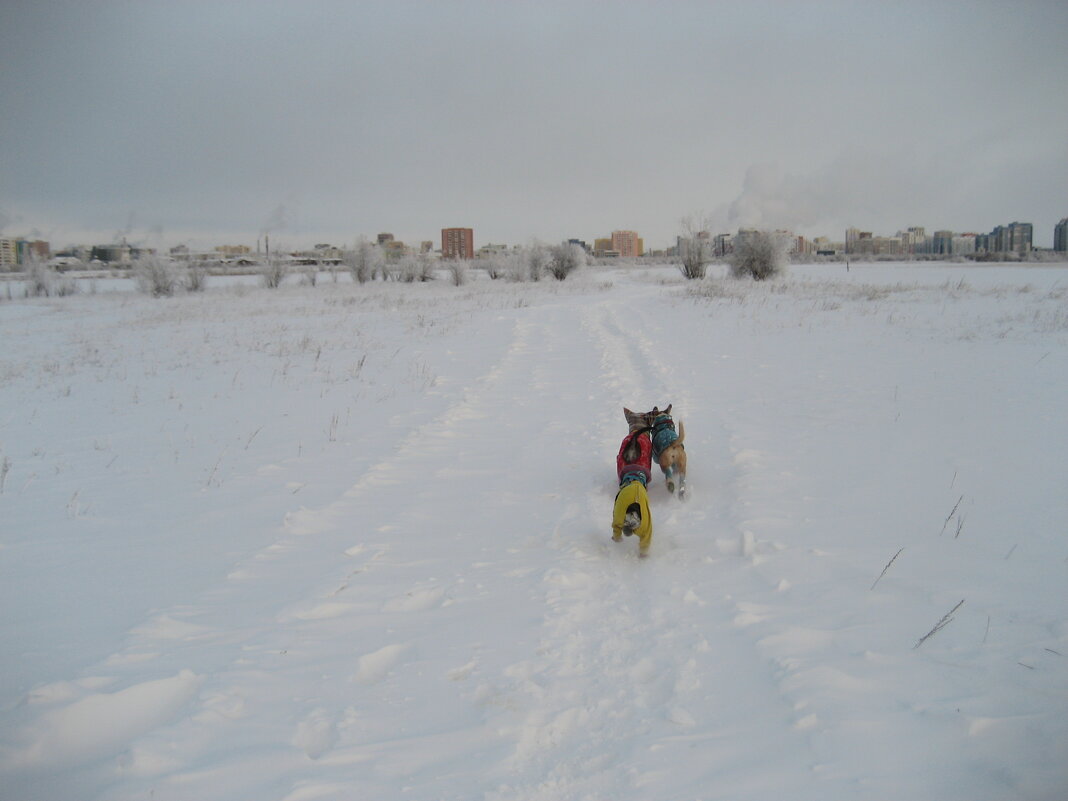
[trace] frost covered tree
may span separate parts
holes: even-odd
[[[680,263],[680,270],[686,279],[701,279],[706,276],[708,264],[712,261],[712,244],[709,232],[709,225],[707,220],[697,221],[693,218],[687,217],[682,220],[682,233],[678,239]]]
[[[562,281],[586,264],[585,251],[578,245],[566,242],[550,248],[548,257],[547,270],[555,278]]]
[[[447,262],[447,269],[451,278],[453,285],[458,287],[466,284],[468,279],[468,261],[464,259],[452,259]]]
[[[173,295],[179,283],[179,276],[175,265],[169,260],[156,255],[149,255],[138,260],[134,268],[135,281],[139,290],[154,297],[165,297]]]
[[[497,280],[511,275],[513,271],[512,258],[510,254],[504,253],[494,253],[482,260],[482,265],[488,277],[492,280]]]
[[[536,242],[525,249],[522,254],[522,262],[525,267],[525,279],[536,282],[539,281],[546,271],[549,260],[549,255],[544,245]]]
[[[47,297],[51,296],[56,277],[56,272],[36,259],[31,258],[25,269],[26,275],[25,291],[28,296],[38,296]]]
[[[529,269],[527,261],[526,254],[523,250],[518,250],[506,256],[504,263],[505,274],[508,280],[515,283],[519,283],[526,282],[529,278]]]
[[[407,255],[391,262],[388,271],[389,277],[398,282],[407,283],[426,282],[434,280],[434,262],[425,254]]]
[[[378,272],[383,270],[383,260],[379,248],[362,237],[356,244],[354,250],[345,255],[345,263],[354,281],[361,284],[365,283],[373,279]]]
[[[199,292],[204,290],[206,286],[208,273],[207,266],[205,262],[199,260],[191,263],[186,267],[180,278],[180,282],[183,288],[188,292]]]
[[[768,231],[739,231],[733,242],[734,249],[730,259],[731,275],[737,278],[750,277],[756,280],[764,280],[782,273],[785,268],[788,245],[788,239],[781,234]]]
[[[266,288],[276,289],[284,282],[289,270],[287,263],[280,258],[271,255],[266,261],[260,270],[262,283]]]

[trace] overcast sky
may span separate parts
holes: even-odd
[[[636,229],[650,249],[672,245],[683,217],[710,218],[717,233],[745,226],[780,227],[841,240],[848,225],[888,236],[907,226],[982,232],[1015,220],[1034,223],[1036,246],[1051,246],[1053,225],[1068,213],[1068,2],[1057,0],[882,2],[603,2],[519,1],[423,2],[103,0],[0,0],[0,229],[5,236],[42,236],[56,247],[121,238],[149,246],[254,244],[267,231],[278,246],[343,245],[387,230],[408,243],[440,239],[441,227],[474,227],[476,244],[600,238],[617,229]]]

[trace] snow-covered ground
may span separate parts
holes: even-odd
[[[14,801],[195,801],[687,799],[854,801],[1065,799],[1068,777],[1068,266],[895,265],[793,267],[784,279],[761,285],[714,277],[687,284],[674,268],[590,269],[566,282],[402,285],[210,286],[206,293],[156,300],[103,281],[73,298],[0,300],[0,797]],[[690,500],[669,497],[660,476],[650,490],[655,529],[651,558],[638,560],[635,542],[609,540],[615,452],[626,429],[621,411],[670,404],[686,425]]]

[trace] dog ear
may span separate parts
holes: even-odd
[[[669,404],[661,413],[665,415],[670,415],[672,408],[672,404]]]

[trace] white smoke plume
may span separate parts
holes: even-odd
[[[746,227],[764,230],[786,230],[838,236],[851,225],[889,234],[913,224],[938,225],[937,219],[953,201],[952,187],[960,186],[960,177],[949,164],[928,160],[921,164],[905,151],[879,154],[858,151],[840,156],[824,166],[805,174],[785,172],[776,164],[754,164],[747,169],[741,193],[732,201],[720,207],[713,216],[724,232]]]

